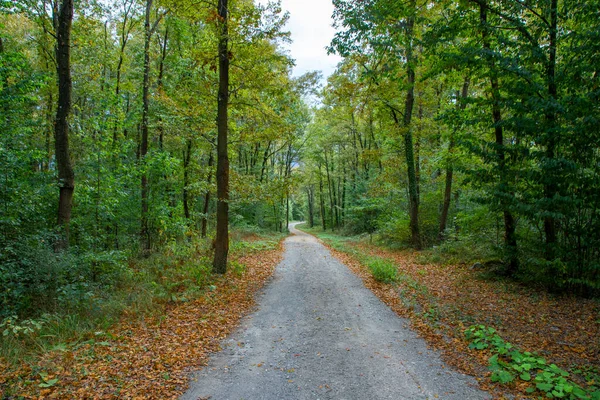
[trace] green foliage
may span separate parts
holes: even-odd
[[[55,253],[52,247],[53,235],[38,235],[26,238],[20,243],[15,243],[6,247],[0,255],[0,282],[3,288],[0,301],[2,317],[13,315],[39,315],[44,312],[76,312],[90,307],[106,291],[117,286],[120,281],[127,280],[130,273],[124,263],[125,259],[122,253],[114,251],[91,253],[80,252],[75,249],[67,253]]]
[[[160,310],[162,304],[173,302],[184,302],[193,299],[209,288],[212,281],[209,241],[197,240],[193,243],[186,241],[172,241],[163,247],[161,252],[142,259],[126,258],[124,254],[114,252],[77,254],[73,251],[57,254],[50,250],[42,248],[32,252],[32,258],[27,262],[35,264],[25,272],[32,275],[29,280],[18,277],[9,282],[8,291],[13,296],[4,295],[2,309],[29,316],[25,318],[10,314],[2,318],[0,326],[3,336],[0,340],[0,355],[14,361],[21,360],[35,352],[48,350],[56,346],[68,346],[82,338],[92,336],[105,329],[117,320],[126,309],[129,314],[141,314]],[[240,274],[245,268],[239,264],[236,269]],[[21,267],[28,266],[22,262]]]
[[[13,315],[4,319],[0,324],[0,331],[2,331],[2,336],[6,337],[10,335],[17,338],[20,336],[30,336],[35,334],[41,330],[44,322],[43,320],[34,320],[30,319],[19,321],[17,316]]]
[[[470,343],[469,348],[480,350],[487,349],[493,354],[489,359],[489,368],[492,373],[491,380],[503,384],[511,383],[517,379],[535,384],[527,388],[527,392],[532,394],[540,391],[547,398],[584,399],[595,400],[600,398],[600,390],[593,381],[585,388],[573,382],[570,373],[553,364],[548,364],[544,358],[529,352],[522,352],[509,343],[504,341],[497,333],[494,328],[481,325],[475,325],[468,328],[465,332],[465,336]]]
[[[385,259],[377,257],[373,257],[367,260],[366,264],[375,279],[380,282],[387,283],[392,283],[398,281],[399,278],[397,269],[395,265],[391,262]]]
[[[345,228],[350,234],[373,233],[377,230],[377,222],[381,215],[385,209],[385,205],[380,198],[360,198],[356,200],[356,204],[349,207],[347,211],[345,222]]]

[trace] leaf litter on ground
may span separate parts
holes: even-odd
[[[488,360],[491,353],[470,349],[464,335],[465,329],[474,324],[483,324],[495,327],[501,337],[523,350],[541,355],[549,361],[569,370],[585,369],[600,370],[600,305],[597,300],[552,295],[542,289],[521,286],[517,283],[498,279],[484,279],[481,273],[462,265],[421,264],[417,260],[418,253],[405,250],[390,250],[365,242],[351,243],[354,249],[360,249],[361,259],[366,256],[381,258],[392,261],[399,271],[399,279],[393,283],[383,283],[375,280],[369,268],[361,262],[355,252],[340,251],[345,249],[324,240],[331,252],[363,280],[364,284],[399,315],[411,319],[411,325],[432,347],[441,351],[445,362],[463,372],[476,377],[482,389],[487,390],[496,398],[538,398],[525,392],[528,386],[520,381],[507,386],[492,383],[489,379]],[[580,383],[586,383],[580,377]]]
[[[210,286],[199,298],[185,302],[169,302],[162,313],[141,318],[125,314],[119,323],[108,332],[109,340],[98,342],[91,341],[81,346],[69,350],[61,349],[45,353],[33,364],[24,362],[15,368],[0,360],[0,389],[9,387],[19,398],[32,399],[176,399],[186,388],[190,372],[207,364],[209,354],[219,350],[219,342],[236,327],[242,317],[250,311],[255,304],[254,295],[268,280],[282,256],[282,241],[274,251],[262,249],[231,257],[236,264],[246,266],[242,271],[230,271],[224,276],[215,276]],[[4,393],[0,392],[0,398],[5,399]]]

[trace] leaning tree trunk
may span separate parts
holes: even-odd
[[[56,33],[57,39],[56,52],[58,83],[58,105],[55,122],[55,154],[58,172],[59,186],[58,226],[62,229],[62,236],[57,243],[57,248],[67,248],[69,241],[69,226],[71,217],[72,201],[74,190],[74,174],[70,157],[68,135],[69,131],[68,120],[71,109],[72,82],[70,72],[70,39],[73,14],[73,0],[63,0],[60,5],[57,21]]]
[[[228,109],[229,87],[229,63],[228,40],[228,0],[218,0],[218,13],[220,21],[220,27],[218,48],[219,66],[219,80],[217,126],[218,133],[217,142],[217,172],[216,176],[217,186],[217,217],[215,247],[213,269],[214,273],[224,274],[226,271],[229,246],[228,220],[229,182],[228,138]]]

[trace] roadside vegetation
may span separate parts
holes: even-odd
[[[478,378],[481,385],[499,396],[508,394],[538,398],[598,399],[600,395],[600,344],[597,339],[600,334],[600,304],[597,300],[550,294],[543,287],[531,288],[484,268],[472,268],[472,263],[453,263],[447,257],[444,262],[430,262],[432,252],[424,255],[410,250],[391,249],[387,246],[373,243],[368,235],[346,236],[298,224],[297,228],[315,234],[331,248],[334,254],[362,278],[366,285],[398,314],[411,319],[412,326],[434,347],[442,350],[446,362]]]
[[[211,250],[206,241],[174,245],[145,259],[132,259],[120,267],[128,273],[119,276],[118,285],[86,289],[86,293],[73,294],[76,305],[62,304],[58,310],[31,319],[5,318],[0,343],[0,392],[3,398],[41,396],[45,398],[75,398],[91,395],[107,398],[127,397],[164,398],[175,396],[186,387],[186,368],[199,366],[207,360],[209,352],[214,351],[224,334],[235,327],[238,320],[253,305],[253,295],[268,279],[281,256],[280,240],[285,236],[237,230],[233,232],[232,252],[228,274],[224,276],[212,273],[210,260]]]

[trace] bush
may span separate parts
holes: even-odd
[[[128,270],[125,264],[125,255],[119,251],[97,252],[79,252],[76,247],[66,252],[57,253],[52,249],[53,235],[47,234],[27,237],[21,242],[7,246],[0,255],[0,287],[4,288],[0,294],[0,318],[15,315],[30,317],[36,317],[46,312],[63,312],[84,310],[90,307],[90,302],[101,297],[110,288],[127,279]]]
[[[377,281],[385,283],[392,283],[398,281],[398,272],[394,264],[387,260],[380,258],[374,258],[366,261],[366,263],[373,276]]]

